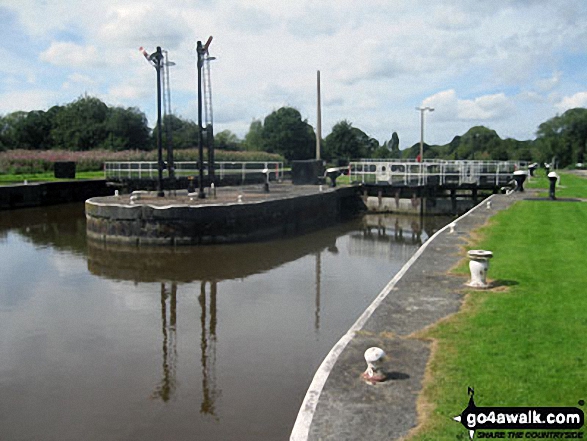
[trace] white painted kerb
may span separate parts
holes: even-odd
[[[439,235],[447,229],[450,225],[446,225],[427,240],[384,288],[371,304],[367,308],[353,325],[332,348],[319,367],[311,383],[305,396],[298,414],[290,437],[290,441],[306,441],[309,435],[309,431],[319,398],[328,377],[338,358],[348,344],[359,330],[361,330],[367,321],[381,303],[391,291],[397,283],[434,240]],[[482,205],[480,203],[458,218],[456,222],[464,218]],[[494,195],[490,195],[484,202],[491,200]]]

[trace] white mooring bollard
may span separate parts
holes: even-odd
[[[452,234],[455,233],[456,222],[451,222],[453,223],[449,224],[450,230],[449,232]]]
[[[373,384],[384,381],[386,379],[386,375],[382,369],[382,363],[384,358],[386,354],[381,348],[375,347],[371,347],[365,351],[364,356],[365,360],[367,363],[367,370],[362,374],[362,378],[367,381]]]
[[[469,250],[468,255],[470,260],[469,265],[471,276],[471,280],[466,284],[470,287],[479,288],[486,288],[489,286],[486,281],[486,277],[489,266],[489,259],[493,257],[493,253],[491,251],[481,250]]]

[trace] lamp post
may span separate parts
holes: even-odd
[[[204,199],[205,197],[203,186],[204,165],[203,148],[202,119],[202,89],[201,80],[203,59],[205,51],[201,41],[197,41],[197,45],[196,49],[197,53],[197,76],[198,108],[198,139],[199,161],[199,182],[198,199]]]
[[[416,110],[420,111],[421,121],[421,130],[420,151],[420,155],[419,153],[420,163],[424,162],[423,161],[423,155],[424,133],[424,112],[426,111],[430,111],[431,113],[435,109],[430,107],[426,106],[428,107],[416,107]]]
[[[317,122],[316,145],[316,160],[320,160],[321,142],[321,125],[322,127],[321,118],[321,91],[320,76],[320,72],[318,69],[317,74]]]
[[[203,60],[206,66],[204,82],[204,92],[206,128],[206,142],[208,149],[208,171],[209,183],[212,188],[215,183],[214,146],[213,118],[211,88],[210,65],[210,61],[216,60],[216,57],[210,57],[207,51]]]

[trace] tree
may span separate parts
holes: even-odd
[[[390,158],[399,158],[401,154],[400,153],[399,142],[399,138],[398,133],[394,131],[390,140],[387,145],[388,149],[389,149],[391,154]]]
[[[288,161],[292,160],[307,159],[314,157],[316,140],[313,128],[307,122],[307,120],[302,120],[301,115],[298,110],[290,107],[283,107],[265,117],[262,133],[262,140],[265,151],[272,153],[278,153],[285,157]]]
[[[16,128],[20,121],[26,118],[26,112],[19,111],[8,114],[1,118],[0,123],[0,142],[3,149],[14,149],[18,147],[16,136]]]
[[[261,120],[253,119],[248,132],[245,136],[243,143],[245,150],[252,151],[259,151],[263,150],[263,125]]]
[[[550,119],[540,125],[537,132],[537,144],[540,152],[538,152],[540,161],[549,162],[554,156],[562,167],[579,162],[584,162],[586,149],[587,137],[587,109],[581,108],[569,109],[562,115]]]
[[[17,121],[14,127],[14,139],[18,148],[30,150],[43,150],[51,148],[52,143],[50,134],[52,125],[49,117],[44,111],[31,111]]]
[[[102,101],[97,98],[84,96],[65,106],[56,114],[54,124],[51,133],[56,147],[71,150],[90,150],[102,146],[107,137],[106,122],[108,115],[108,107]]]
[[[328,160],[336,159],[348,161],[354,159],[366,158],[370,157],[378,150],[379,146],[378,141],[370,137],[358,128],[353,127],[351,123],[346,120],[342,120],[334,125],[331,132],[324,140],[324,149]]]
[[[140,112],[137,108],[129,108],[115,107],[108,110],[107,117],[104,123],[106,138],[101,145],[104,148],[118,151],[131,149],[140,150],[150,150],[153,146],[150,137],[150,131],[147,125],[147,119],[144,113]]]
[[[242,149],[242,143],[238,136],[229,130],[224,130],[214,135],[214,142],[215,148],[222,150],[237,151]]]
[[[198,143],[198,126],[195,122],[178,117],[174,115],[166,115],[162,120],[163,135],[162,139],[164,144],[163,148],[166,149],[166,137],[168,132],[172,142],[173,149],[184,149],[195,148]],[[157,127],[154,128],[152,136],[152,145],[156,148],[157,138]]]

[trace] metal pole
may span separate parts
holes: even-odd
[[[420,149],[420,163],[424,162],[423,161],[423,150],[424,130],[424,109],[420,107],[421,125],[421,130]]]
[[[170,82],[170,76],[169,67],[175,65],[175,63],[168,60],[168,51],[163,51],[164,59],[163,65],[164,69],[163,81],[164,85],[163,92],[164,110],[163,114],[166,136],[167,158],[167,163],[168,175],[170,182],[174,182],[175,178],[175,174],[173,157],[172,134],[172,125],[171,118],[172,120]]]
[[[164,194],[162,186],[163,172],[162,143],[161,116],[161,75],[162,61],[163,57],[161,47],[157,47],[155,60],[157,75],[157,132],[158,160],[158,169],[157,192],[157,197],[163,197]]]
[[[427,110],[431,112],[434,111],[434,108],[428,107],[416,107],[416,110],[420,111],[421,121],[421,129],[420,150],[420,163],[422,163],[424,158],[423,157],[424,132],[424,112]]]
[[[203,146],[202,123],[202,92],[201,75],[204,51],[201,41],[197,41],[197,60],[198,104],[198,138],[199,160],[199,184],[198,199],[204,199],[205,195],[203,186],[204,164]]]
[[[320,76],[320,72],[318,69],[317,74],[317,122],[316,145],[316,159],[320,161],[321,139],[321,103]]]

